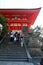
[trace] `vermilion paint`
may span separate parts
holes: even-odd
[[[9,31],[16,30],[23,30],[21,29],[25,26],[28,27],[28,32],[31,26],[32,25],[33,25],[38,14],[41,8],[36,8],[38,9],[0,9],[0,15],[3,15],[6,19],[7,17],[8,21],[7,26],[8,24],[8,29]],[[17,17],[17,19],[14,18]]]

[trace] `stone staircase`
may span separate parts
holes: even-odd
[[[6,38],[6,41],[5,39],[3,43],[0,47],[0,60],[7,60],[8,62],[8,60],[21,61],[27,61],[27,55],[24,47],[21,47],[19,43],[15,44],[15,43],[10,41],[9,38]]]

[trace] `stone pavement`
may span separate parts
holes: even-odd
[[[25,62],[19,62],[7,61],[0,61],[0,65],[35,65],[33,63]]]

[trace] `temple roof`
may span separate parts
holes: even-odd
[[[3,15],[8,18],[14,18],[16,15],[19,19],[20,18],[22,19],[17,21],[22,21],[23,22],[22,18],[26,18],[27,20],[24,19],[25,22],[29,21],[28,22],[29,26],[33,25],[39,13],[41,8],[37,8],[33,9],[0,9],[0,15]],[[12,23],[13,22],[16,20],[12,20]],[[11,20],[9,21],[10,23],[11,21]]]

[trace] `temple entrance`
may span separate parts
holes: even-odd
[[[22,32],[27,33],[28,33],[28,27],[27,26],[23,26],[22,28]]]
[[[24,35],[23,35],[25,32],[27,33],[27,32],[29,32],[31,25],[33,25],[35,21],[36,18],[40,10],[40,8],[39,9],[17,9],[17,10],[15,9],[15,10],[14,9],[10,9],[8,10],[8,9],[5,9],[5,10],[0,10],[0,14],[3,15],[4,17],[7,18],[8,21],[7,26],[8,26],[8,34],[7,33],[3,40],[2,39],[0,43],[2,44],[0,45],[0,60],[5,60],[6,61],[6,60],[15,60],[15,61],[27,61],[28,60],[29,61],[29,59],[31,58],[31,56],[26,46],[26,44],[25,44],[25,40],[23,39],[24,38]],[[19,32],[21,37],[20,38],[16,37],[15,32]],[[27,38],[25,38],[27,43]],[[18,39],[20,39],[20,41],[18,42]],[[15,38],[17,42],[15,42]],[[23,31],[24,33],[21,32]],[[23,42],[21,43],[21,41]],[[27,36],[28,36],[28,35]],[[16,38],[15,37],[16,37]],[[24,42],[23,41],[24,41]],[[24,43],[24,44],[23,44]]]

